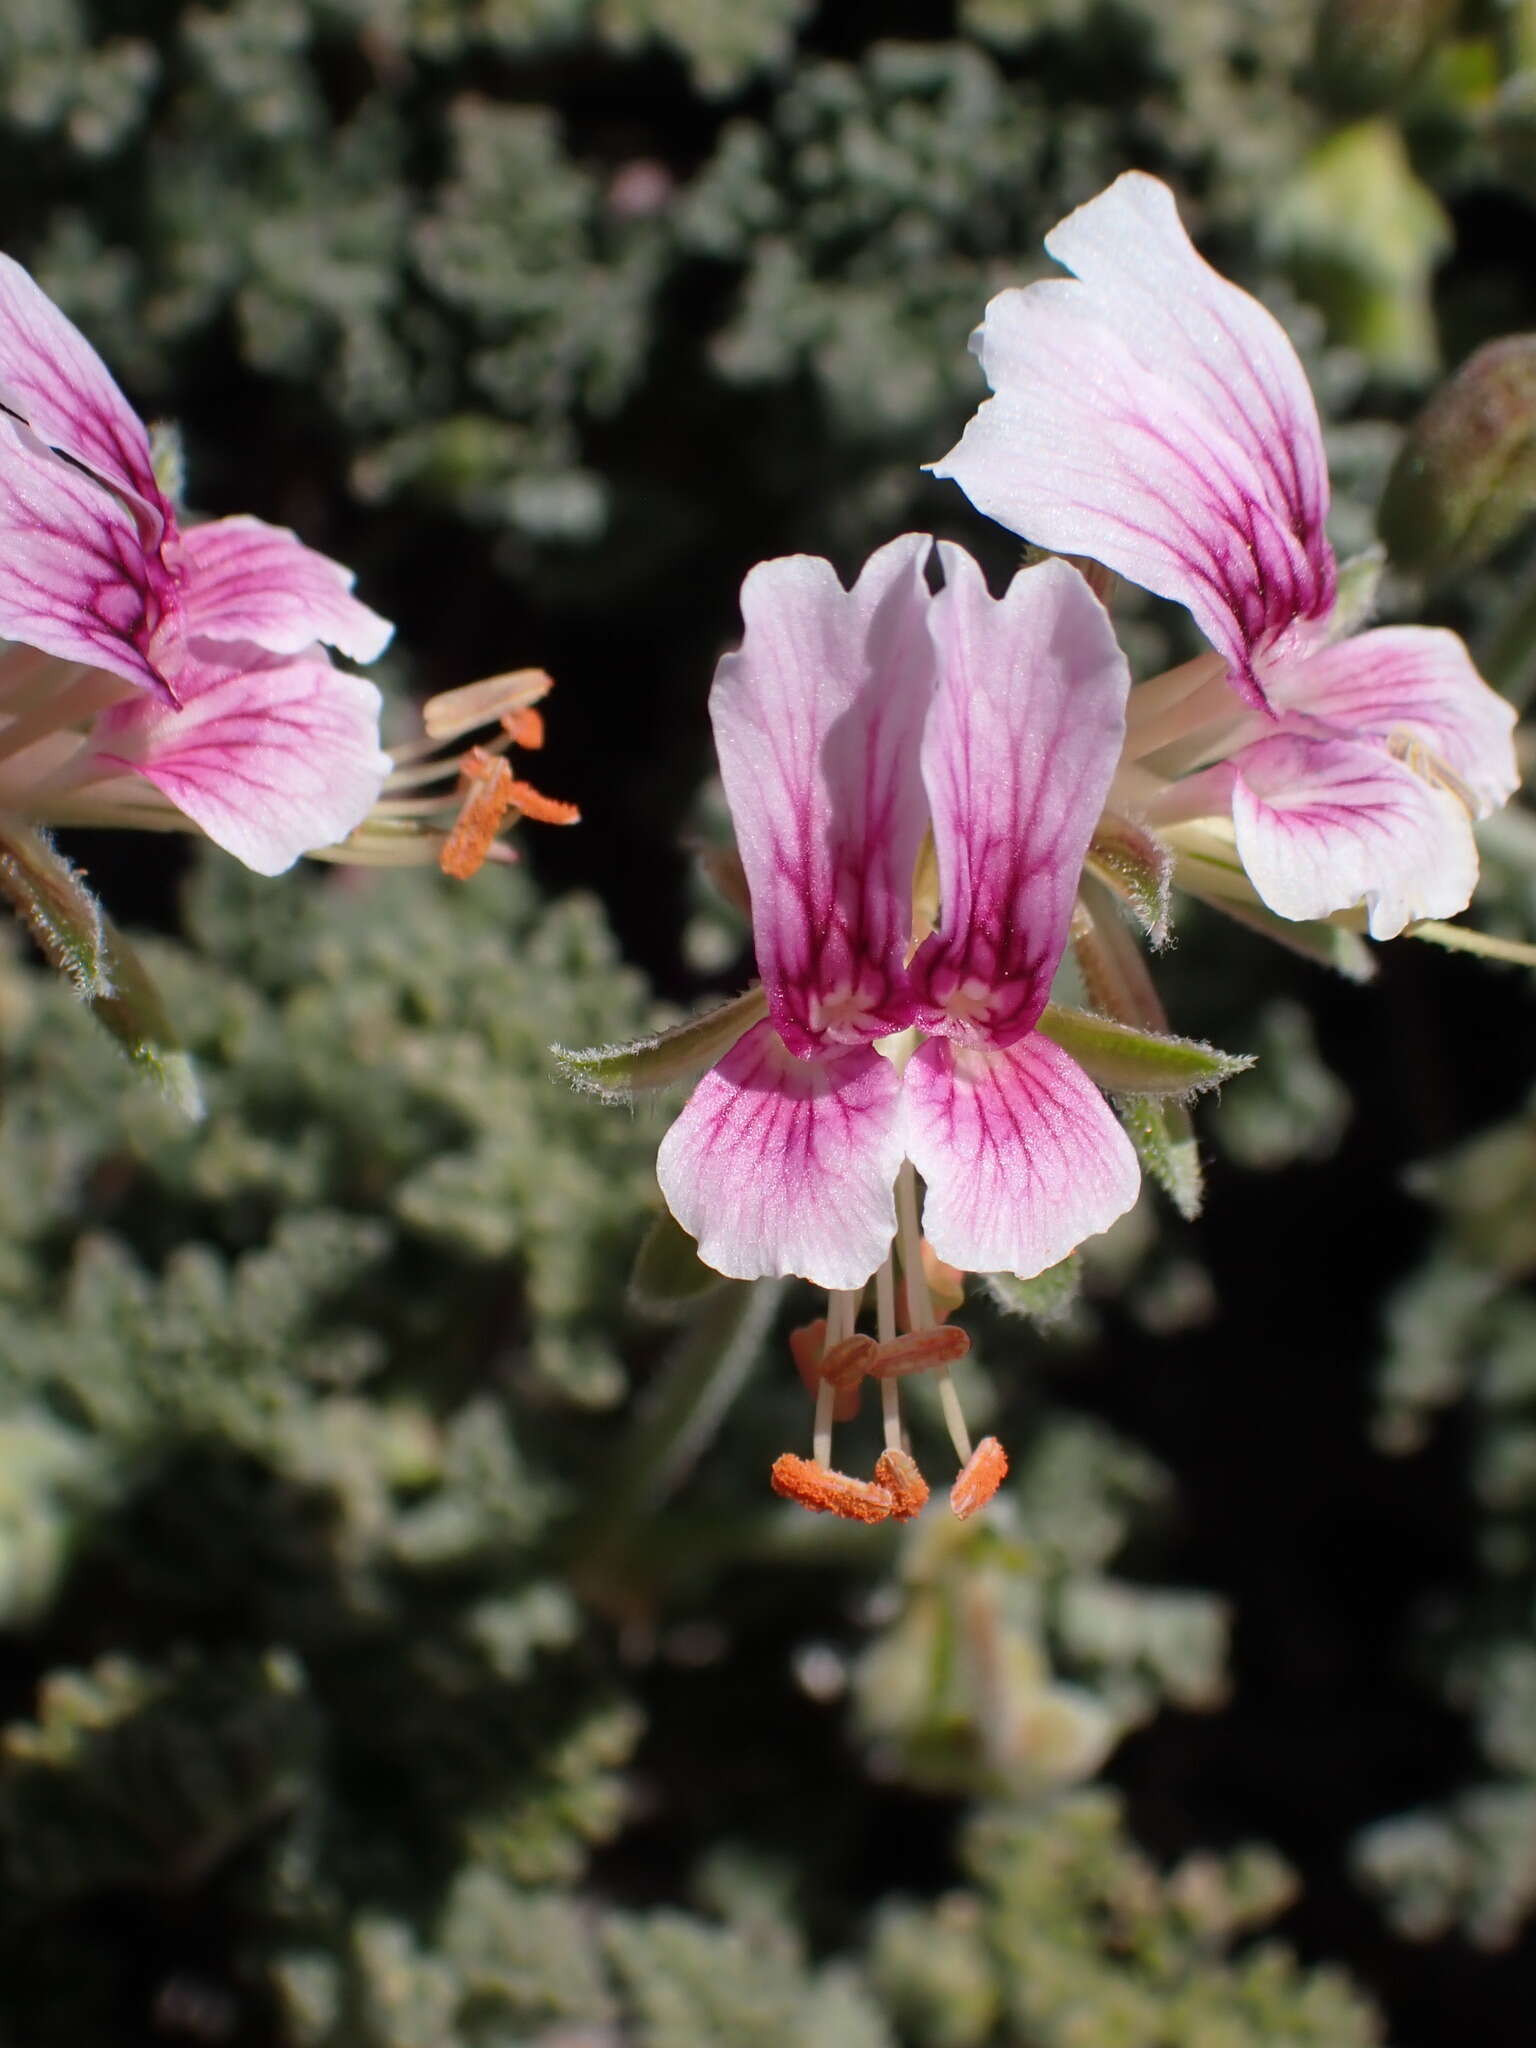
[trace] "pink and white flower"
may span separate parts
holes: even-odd
[[[960,1269],[1037,1274],[1131,1206],[1140,1180],[1134,1152],[1100,1093],[1075,1061],[1035,1030],[1066,940],[1082,860],[1120,754],[1128,673],[1105,614],[1075,570],[1055,562],[1023,573],[994,601],[968,555],[941,544],[944,589],[930,595],[924,576],[931,542],[913,534],[881,548],[848,591],[826,562],[801,556],[759,565],[743,586],[744,644],[720,662],[710,704],[720,763],[752,903],[754,940],[768,1008],[703,1078],[662,1144],[657,1173],[669,1205],[710,1266],[739,1278],[796,1273],[832,1290],[860,1289],[887,1257],[897,1228],[897,1173],[909,1159],[927,1184],[924,1231],[936,1257]],[[941,898],[938,925],[913,949],[913,873],[927,833],[932,832]],[[900,1065],[881,1044],[914,1026],[925,1041]]]
[[[1133,693],[1127,761],[1115,798],[1153,824],[1218,818],[1259,896],[1284,918],[1319,918],[1363,902],[1374,937],[1465,908],[1477,876],[1472,822],[1502,805],[1517,786],[1512,709],[1479,679],[1461,642],[1444,631],[1397,626],[1337,641],[1337,568],[1325,531],[1330,491],[1317,412],[1296,352],[1273,315],[1207,265],[1190,243],[1165,185],[1133,171],[1053,228],[1045,246],[1074,276],[1002,292],[972,340],[993,391],[935,473],[955,479],[977,507],[1043,549],[1090,558],[1188,609],[1219,656]]]
[[[0,661],[0,806],[29,819],[157,824],[187,820],[261,873],[278,873],[301,854],[344,837],[368,814],[392,765],[378,744],[379,698],[374,686],[331,666],[324,644],[363,661],[381,653],[393,629],[351,594],[351,572],[305,546],[290,532],[241,515],[182,530],[155,473],[148,434],[94,350],[17,263],[0,256],[0,619],[0,638],[14,643]]]

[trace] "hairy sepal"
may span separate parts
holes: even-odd
[[[202,1115],[202,1096],[191,1060],[182,1047],[155,984],[135,950],[109,920],[79,871],[59,853],[45,834],[14,821],[0,830],[0,890],[18,911],[46,958],[67,980],[133,1062],[153,1077],[180,1112],[194,1120]]]
[[[1037,1028],[1072,1056],[1099,1086],[1111,1093],[1186,1099],[1236,1076],[1253,1064],[1253,1056],[1228,1054],[1199,1041],[1137,1029],[1106,1017],[1052,1004],[1042,1013]]]
[[[563,1076],[577,1088],[611,1101],[624,1101],[692,1079],[716,1062],[743,1034],[767,1016],[767,998],[761,986],[757,986],[711,1011],[631,1044],[575,1049],[552,1045],[551,1053]]]
[[[1002,1314],[1027,1319],[1048,1330],[1068,1324],[1079,1302],[1082,1282],[1081,1258],[1074,1252],[1065,1259],[1028,1279],[1005,1273],[980,1275],[989,1298]]]
[[[1182,1217],[1192,1220],[1203,1208],[1203,1173],[1192,1122],[1187,1108],[1177,1101],[1143,1096],[1116,1096],[1113,1106],[1135,1149],[1145,1174],[1164,1190]]]
[[[1161,948],[1169,937],[1173,857],[1169,848],[1145,827],[1118,815],[1104,814],[1095,830],[1085,861],[1086,868],[1116,894],[1129,907],[1154,947]]]

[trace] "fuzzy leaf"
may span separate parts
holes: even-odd
[[[1137,1152],[1145,1173],[1165,1191],[1182,1217],[1193,1220],[1203,1206],[1203,1173],[1189,1110],[1178,1102],[1141,1095],[1116,1097],[1114,1107]]]
[[[1099,1085],[1113,1092],[1153,1096],[1186,1097],[1227,1081],[1253,1064],[1251,1055],[1229,1055],[1199,1041],[1138,1030],[1114,1020],[1053,1004],[1045,1009],[1037,1028],[1074,1057]]]
[[[625,1045],[601,1046],[579,1050],[553,1045],[550,1050],[562,1074],[577,1088],[617,1102],[692,1078],[717,1060],[741,1035],[767,1015],[766,995],[757,985],[720,1007],[652,1036]]]
[[[629,1299],[640,1312],[669,1320],[703,1296],[725,1284],[722,1276],[700,1260],[695,1241],[665,1209],[652,1223],[638,1251],[629,1282]]]
[[[1167,942],[1173,860],[1169,849],[1145,827],[1108,813],[1100,821],[1089,846],[1085,866],[1128,905],[1155,947]]]
[[[1023,1317],[1046,1328],[1058,1327],[1068,1321],[1080,1297],[1082,1273],[1079,1255],[1074,1252],[1057,1264],[1028,1279],[1005,1273],[981,1275],[986,1291],[995,1306],[1006,1315]]]

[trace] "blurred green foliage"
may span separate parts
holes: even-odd
[[[1016,1477],[986,1523],[853,1538],[771,1502],[765,1468],[807,1425],[782,1339],[806,1298],[689,1284],[651,1228],[656,1117],[572,1095],[549,1075],[545,1047],[614,1041],[669,1022],[584,895],[545,899],[521,872],[455,891],[416,875],[260,884],[209,861],[190,888],[181,938],[143,947],[205,1092],[197,1125],[129,1069],[83,1009],[12,953],[0,963],[0,2035],[35,2048],[176,2041],[299,2048],[756,2048],[1351,2048],[1383,2037],[1363,1995],[1265,1935],[1296,1885],[1267,1849],[1147,1858],[1115,1797],[1086,1783],[1166,1708],[1212,1714],[1229,1695],[1227,1602],[1177,1579],[1175,1475],[1071,1399],[1103,1348],[1204,1329],[1219,1305],[1209,1244],[1149,1199],[1026,1324],[974,1300],[973,1417],[1004,1423]],[[1529,10],[1367,0],[991,0],[819,9],[799,0],[245,0],[235,5],[19,0],[0,17],[0,236],[89,331],[143,407],[184,421],[192,502],[290,519],[361,567],[369,596],[415,615],[415,659],[451,665],[470,630],[517,662],[509,616],[588,653],[560,714],[631,722],[584,830],[647,899],[661,965],[730,977],[740,928],[657,873],[700,765],[685,745],[745,562],[790,546],[858,552],[912,521],[986,538],[918,467],[948,446],[981,390],[962,343],[991,291],[1045,271],[1041,232],[1129,163],[1169,176],[1210,255],[1277,309],[1309,363],[1327,425],[1340,553],[1365,548],[1388,473],[1386,616],[1435,602],[1517,697],[1536,671],[1523,385],[1497,419],[1514,484],[1490,514],[1461,435],[1443,462],[1409,418],[1463,356],[1536,318],[1518,260],[1444,261],[1470,193],[1529,234],[1536,35]],[[1368,1836],[1360,1858],[1404,1930],[1510,1940],[1531,1908],[1531,1675],[1530,1124],[1491,1129],[1428,1179],[1443,1227],[1388,1317],[1384,1442],[1405,1449],[1453,1402],[1465,1409],[1480,1552],[1429,1663],[1487,1760],[1478,1785]],[[1197,1121],[1221,1209],[1240,1174],[1327,1161],[1356,1133],[1310,971],[1190,913],[1155,970],[1174,1028],[1262,1052],[1262,1066]],[[1530,816],[1493,821],[1483,922],[1536,936]],[[1138,668],[1185,644],[1182,621],[1132,599],[1120,615]],[[936,1470],[942,1433],[919,1398],[912,1428]],[[1302,1228],[1264,1255],[1315,1257]]]

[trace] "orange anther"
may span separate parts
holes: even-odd
[[[526,781],[514,780],[510,782],[510,800],[520,812],[536,822],[554,825],[568,825],[579,822],[581,814],[578,805],[546,797]]]
[[[515,745],[528,750],[540,750],[545,740],[545,722],[541,713],[529,705],[503,714],[500,720],[501,727]]]
[[[988,1436],[979,1443],[952,1486],[949,1506],[958,1519],[967,1519],[990,1501],[997,1491],[1008,1471],[1008,1460],[1002,1445],[995,1437]]]
[[[840,1391],[857,1387],[867,1372],[878,1348],[873,1337],[856,1333],[824,1352],[817,1368],[818,1377]]]
[[[866,1370],[873,1376],[883,1379],[900,1377],[956,1362],[968,1353],[971,1343],[966,1332],[957,1325],[916,1331],[879,1345]]]
[[[907,1520],[920,1513],[930,1497],[930,1490],[913,1457],[903,1449],[887,1448],[877,1461],[874,1475],[876,1483],[888,1491],[893,1501],[893,1514],[897,1520]]]
[[[796,1368],[808,1394],[814,1396],[818,1393],[822,1379],[821,1367],[826,1349],[826,1319],[820,1318],[790,1332],[789,1342]],[[856,1418],[860,1403],[860,1389],[857,1381],[835,1391],[832,1418],[835,1423],[845,1423]]]
[[[829,1512],[840,1517],[875,1524],[891,1517],[897,1504],[886,1488],[831,1470],[815,1462],[785,1452],[775,1461],[770,1476],[774,1491],[814,1512]]]
[[[495,836],[512,803],[512,776],[505,760],[474,747],[460,763],[465,792],[462,808],[440,851],[439,864],[443,873],[457,879],[468,879],[479,871],[491,850]]]

